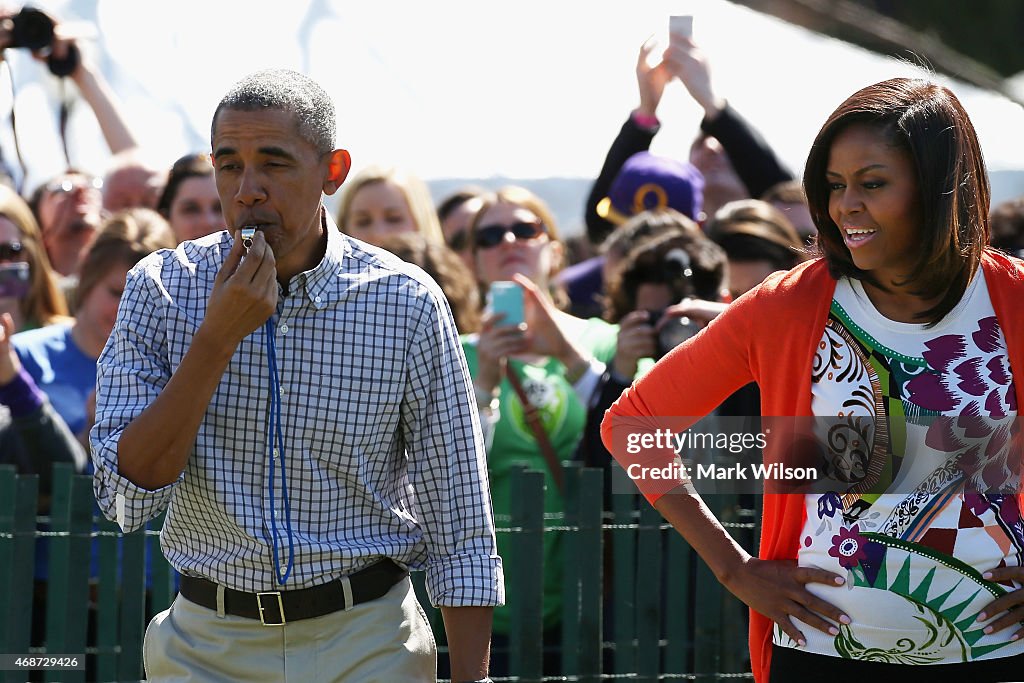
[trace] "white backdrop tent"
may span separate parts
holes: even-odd
[[[579,231],[585,194],[622,122],[637,100],[634,67],[640,44],[653,33],[664,45],[670,14],[694,14],[694,37],[709,56],[718,90],[760,130],[794,172],[800,173],[808,145],[829,112],[856,88],[893,76],[917,73],[914,67],[721,0],[647,0],[643,3],[533,0],[500,3],[463,0],[351,2],[339,0],[176,0],[172,3],[125,0],[57,0],[34,3],[93,35],[82,40],[120,97],[128,121],[153,161],[168,165],[183,153],[208,150],[210,117],[218,100],[238,78],[263,67],[287,67],[308,73],[326,87],[338,106],[339,144],[351,151],[356,169],[371,162],[405,166],[430,181],[436,194],[466,178],[494,187],[498,176],[527,181],[552,203],[566,232]],[[73,102],[67,137],[72,164],[101,174],[109,157],[93,116],[69,82],[65,87],[19,49],[6,54],[16,94],[17,130],[27,168],[27,190],[65,166],[56,121],[61,97]],[[1001,96],[938,76],[958,94],[976,123],[993,179],[994,202],[1024,194],[1024,108]],[[663,126],[651,151],[684,157],[702,114],[678,82],[668,88],[659,113]],[[13,158],[9,125],[0,126],[0,147],[9,166]],[[10,109],[10,99],[0,103],[0,117]]]

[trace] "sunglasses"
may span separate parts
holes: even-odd
[[[481,227],[476,230],[475,237],[475,247],[486,249],[495,247],[505,240],[506,233],[512,233],[516,241],[526,241],[534,239],[547,232],[546,228],[542,222],[530,222],[520,221],[507,226],[495,224]]]
[[[83,189],[102,190],[103,186],[103,179],[96,177],[94,178],[68,178],[53,181],[45,186],[46,191],[51,194],[60,193],[69,193],[76,190]]]
[[[14,241],[10,242],[0,243],[0,261],[5,260],[14,260],[19,259],[24,249],[23,245],[20,242]]]

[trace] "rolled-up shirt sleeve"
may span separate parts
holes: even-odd
[[[169,298],[159,279],[164,252],[156,252],[142,261],[128,273],[114,328],[97,362],[96,418],[90,436],[94,474],[94,489],[98,505],[103,514],[127,532],[138,529],[165,509],[179,481],[152,491],[138,486],[120,474],[118,468],[118,444],[125,427],[153,402],[170,378],[171,372],[168,359],[163,311],[169,303]]]
[[[447,304],[440,292],[428,287],[421,293],[423,305],[414,326],[401,420],[407,455],[411,488],[417,519],[423,531],[427,549],[426,585],[434,606],[497,606],[505,603],[502,564],[497,551],[484,441],[466,360]]]

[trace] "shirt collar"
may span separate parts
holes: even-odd
[[[311,304],[318,309],[322,309],[338,297],[337,279],[345,259],[351,250],[351,246],[344,238],[334,221],[325,208],[321,206],[321,224],[327,235],[327,245],[323,259],[317,266],[298,275],[295,280],[296,291],[304,291]]]

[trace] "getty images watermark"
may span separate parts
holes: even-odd
[[[680,417],[612,418],[613,493],[632,493],[639,489],[666,493],[685,483],[700,493],[808,493],[828,491],[859,493],[883,491],[908,493],[918,486],[960,482],[968,490],[986,493],[1017,492],[1020,480],[1020,426],[1011,418],[982,418],[967,422],[960,418],[925,417],[892,425],[885,420],[853,416],[832,418],[712,417],[699,419]],[[933,478],[923,483],[912,476],[898,477],[904,443],[924,443],[926,448],[915,451],[915,458],[928,458]],[[893,433],[905,434],[905,438],[893,439]]]
[[[701,453],[740,455],[756,450],[762,451],[767,447],[770,429],[766,432],[708,432],[689,429],[678,433],[669,428],[663,428],[648,432],[635,432],[627,434],[626,452],[634,456],[646,451],[661,451],[672,450],[677,456],[692,455],[684,461],[679,459],[658,467],[646,467],[638,463],[631,463],[626,469],[627,476],[633,480],[645,479],[735,481],[798,480],[813,482],[819,479],[820,473],[816,467],[804,467],[790,466],[783,463],[747,462],[695,462],[691,456]]]

